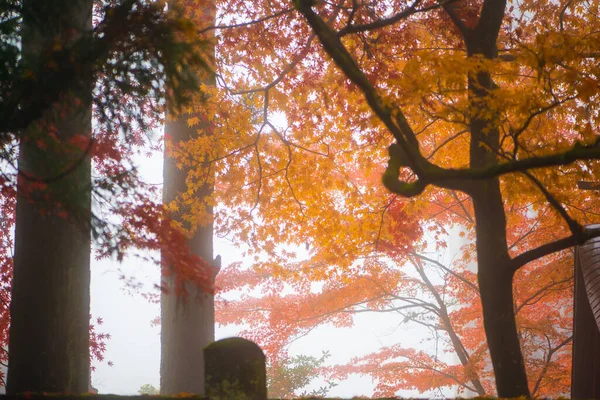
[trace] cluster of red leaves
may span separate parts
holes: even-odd
[[[10,312],[9,308],[13,265],[12,250],[13,243],[12,232],[12,228],[15,222],[15,216],[16,198],[14,189],[6,179],[2,176],[1,180],[0,199],[0,248],[3,249],[0,253],[0,365],[6,366],[8,359],[8,354],[6,350],[8,346],[8,332],[10,321]],[[4,386],[5,382],[5,375],[2,369],[0,372],[0,385]]]
[[[191,252],[187,243],[187,238],[183,230],[178,227],[168,215],[162,204],[148,203],[121,204],[115,211],[115,215],[120,217],[120,229],[118,233],[117,248],[111,247],[110,242],[106,242],[103,250],[98,254],[105,257],[116,251],[120,260],[129,249],[145,250],[151,252],[139,257],[158,263],[151,255],[160,252],[161,262],[175,268],[166,268],[162,271],[176,274],[176,290],[178,294],[186,295],[184,283],[191,282],[206,291],[211,292],[213,288],[210,276],[211,267],[206,261]]]
[[[92,323],[93,319],[90,314],[90,362],[96,360],[100,362],[104,361],[104,354],[106,350],[106,343],[111,337],[110,333],[97,332],[95,327],[102,325],[103,321],[101,317],[96,318],[95,323],[96,324]],[[112,366],[113,364],[110,360],[107,365]],[[91,366],[93,372],[95,370],[95,366]]]

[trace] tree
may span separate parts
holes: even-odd
[[[560,7],[550,2],[522,2],[506,12],[506,2],[416,2],[411,5],[393,1],[378,5],[356,2],[323,3],[301,1],[294,3],[303,20],[286,4],[262,3],[228,18],[220,43],[234,50],[219,53],[219,78],[225,93],[215,101],[214,115],[223,119],[218,142],[190,141],[178,161],[194,168],[190,180],[210,166],[220,180],[215,197],[229,213],[217,211],[217,232],[232,233],[250,246],[258,276],[299,277],[293,289],[310,292],[309,281],[337,277],[341,282],[354,272],[354,262],[379,251],[378,243],[390,237],[407,247],[422,235],[419,223],[436,215],[425,211],[431,199],[451,210],[472,204],[482,311],[499,396],[530,395],[514,312],[513,277],[524,265],[597,235],[581,230],[581,224],[595,219],[591,212],[598,199],[591,195],[571,198],[578,177],[596,174],[598,153],[594,100],[598,93],[596,55],[597,3],[569,2]],[[514,223],[509,211],[514,207],[522,211],[514,215],[549,215],[526,238],[517,242],[506,226]],[[413,199],[403,203],[395,196],[386,196],[377,187],[378,172],[392,194]],[[388,209],[403,213],[405,217],[389,230]],[[248,277],[235,272],[225,286],[226,290]],[[273,301],[283,285],[265,288],[266,298]],[[297,250],[306,245],[309,259],[298,263]],[[263,46],[259,52],[248,52],[244,46],[249,42]],[[262,339],[283,346],[284,340],[273,335]],[[209,163],[199,164],[209,149],[214,156]],[[333,64],[317,50],[317,38]],[[284,116],[284,122],[275,122],[277,113]],[[224,9],[235,9],[231,2]]]
[[[161,394],[189,393],[204,394],[204,358],[203,349],[214,340],[214,298],[212,292],[192,281],[183,281],[183,286],[178,288],[177,270],[165,259],[162,266],[161,321]],[[219,260],[213,261],[213,233],[211,196],[213,192],[214,178],[210,172],[199,178],[200,183],[189,184],[187,179],[188,169],[182,169],[173,153],[177,153],[181,142],[209,139],[213,135],[212,122],[206,118],[207,113],[197,110],[207,103],[201,98],[205,95],[201,91],[194,94],[196,108],[195,112],[191,109],[178,115],[168,115],[165,127],[165,142],[163,176],[163,202],[171,212],[171,217],[185,233],[190,251],[208,264],[209,280],[212,284],[220,268]],[[199,28],[213,24],[215,12],[215,3],[211,1],[198,2],[184,1],[182,5],[186,14]],[[214,85],[212,74],[205,71],[197,71],[198,77],[206,85]],[[186,211],[190,208],[200,210],[191,219]],[[196,123],[187,122],[194,117]]]
[[[91,160],[85,149],[64,151],[74,136],[88,140],[91,135],[91,106],[88,93],[93,89],[90,79],[79,83],[81,90],[64,93],[59,101],[49,106],[41,120],[32,123],[20,136],[16,215],[14,268],[10,311],[11,319],[9,338],[9,370],[7,378],[7,392],[15,394],[30,390],[36,391],[85,393],[90,383],[89,335],[89,303],[91,232],[89,228],[91,205]],[[23,5],[22,58],[25,68],[33,70],[38,62],[39,53],[43,53],[57,37],[63,37],[58,46],[69,47],[92,29],[92,1],[75,1],[70,3],[70,7],[58,9],[55,2],[24,1]],[[68,175],[48,184],[41,191],[28,188],[27,178],[31,176],[44,182],[70,168]],[[47,205],[29,200],[45,194],[57,202],[72,205],[49,213]],[[47,147],[38,146],[39,138],[52,132],[57,141]],[[58,213],[73,210],[74,218],[67,220]]]
[[[407,322],[413,321],[430,329],[431,336],[428,340],[434,342],[435,353],[407,348],[400,345],[385,347],[375,353],[353,359],[346,365],[333,367],[331,374],[343,379],[351,373],[358,373],[372,377],[376,383],[375,395],[391,395],[401,389],[417,389],[420,393],[442,388],[457,389],[458,394],[489,395],[494,393],[494,382],[485,341],[478,293],[472,287],[449,276],[445,276],[446,284],[431,286],[433,298],[444,296],[445,303],[424,303],[422,308],[404,314]],[[564,274],[571,259],[566,257],[560,268],[545,266],[550,276],[561,280],[549,279],[545,282],[540,282],[539,271],[527,274],[528,283],[534,282],[543,289],[529,291],[525,296],[515,299],[519,333],[523,349],[527,373],[533,379],[528,383],[533,396],[558,396],[568,394],[570,385],[570,344],[572,339],[570,305],[571,277]],[[384,312],[393,308],[389,306],[372,312]],[[414,266],[422,274],[428,267]],[[452,360],[447,354],[455,355],[456,360]],[[431,276],[436,275],[430,266]],[[561,311],[556,307],[565,307]]]
[[[506,80],[494,76],[503,70],[498,53],[499,34],[504,26],[506,50],[519,52],[510,45],[521,42],[520,32],[507,24],[514,19],[510,14],[505,14],[506,2],[484,1],[481,7],[460,7],[450,4],[443,7],[458,33],[459,42],[466,51],[467,61],[478,65],[466,70],[467,88],[465,122],[470,137],[469,166],[461,168],[444,168],[432,162],[420,151],[421,142],[396,101],[380,95],[338,37],[337,33],[315,13],[311,2],[300,2],[296,4],[314,30],[329,55],[364,95],[374,113],[385,125],[396,141],[389,149],[390,160],[382,181],[390,191],[403,196],[418,196],[429,185],[468,193],[473,203],[476,222],[478,277],[487,342],[491,355],[499,397],[530,396],[522,353],[520,348],[513,304],[512,281],[515,272],[530,261],[585,241],[590,236],[567,212],[561,203],[548,190],[543,178],[548,176],[533,170],[546,168],[560,171],[562,166],[578,165],[578,161],[598,159],[598,141],[592,136],[591,140],[574,126],[574,134],[581,134],[580,139],[569,140],[566,147],[559,139],[554,147],[533,145],[524,138],[531,123],[540,114],[569,103],[576,104],[575,97],[588,102],[598,88],[595,79],[578,88],[576,84],[556,94],[553,84],[556,77],[549,73],[565,63],[566,54],[541,55],[543,65],[528,65],[523,62],[520,67],[530,69],[551,89],[540,95],[534,111],[529,108],[525,118],[512,114],[514,105],[507,101],[508,89],[504,94],[499,83]],[[500,178],[519,171],[540,191],[571,230],[572,235],[511,257],[507,243],[505,207]],[[561,31],[557,32],[558,40],[567,40],[571,34],[564,31],[568,5],[558,12],[551,10],[539,19],[560,21]],[[580,48],[569,62],[583,61],[588,51]],[[413,179],[401,173],[403,167],[414,173]],[[578,17],[578,9],[574,8],[570,17]],[[546,88],[534,84],[534,88],[542,91]],[[525,14],[528,5],[517,11]]]
[[[244,334],[256,339],[270,354],[283,352],[281,348],[322,325],[352,326],[355,317],[368,313],[385,315],[397,322],[389,325],[419,326],[431,333],[424,336],[425,346],[429,351],[415,349],[399,344],[384,347],[380,351],[350,360],[348,364],[322,368],[321,374],[334,379],[345,379],[351,374],[361,374],[372,378],[375,383],[375,396],[394,396],[398,390],[416,389],[423,393],[442,388],[457,389],[459,394],[492,395],[493,381],[482,322],[479,292],[473,267],[474,247],[469,239],[455,257],[437,257],[426,252],[405,251],[400,245],[383,244],[388,256],[371,257],[363,267],[345,275],[343,283],[335,276],[317,281],[304,277],[265,275],[259,276],[251,269],[236,273],[228,268],[224,270],[219,283],[239,289],[240,282],[245,282],[247,292],[260,294],[260,288],[281,285],[289,286],[318,284],[322,289],[274,295],[263,298],[259,295],[217,303],[221,323],[240,322],[247,326]],[[554,397],[567,394],[570,383],[570,352],[572,308],[572,254],[560,254],[530,266],[519,274],[516,284],[515,306],[527,370],[531,377],[530,386],[533,395]],[[399,343],[406,343],[400,332],[395,338]],[[444,243],[449,239],[445,236],[439,239]],[[297,263],[292,266],[298,269],[303,264]],[[453,260],[448,265],[443,258]]]
[[[141,395],[156,395],[160,394],[160,392],[157,388],[150,384],[143,384],[137,392]]]
[[[190,23],[179,16],[176,9],[168,16],[160,5],[134,1],[110,2],[99,6],[97,23],[92,30],[92,1],[44,2],[33,1],[2,3],[2,59],[6,67],[1,84],[0,108],[5,118],[2,123],[2,195],[8,211],[12,211],[17,186],[14,281],[12,285],[8,392],[87,392],[89,383],[90,334],[89,315],[89,275],[90,231],[103,247],[101,251],[122,257],[123,251],[134,245],[143,248],[169,248],[174,265],[184,265],[183,269],[198,270],[198,263],[189,254],[181,235],[171,228],[159,205],[150,202],[152,194],[140,185],[128,151],[139,142],[139,133],[157,120],[164,111],[164,101],[167,97],[173,110],[188,101],[185,91],[198,86],[188,69],[205,66],[196,39],[189,39]],[[113,203],[113,212],[125,217],[120,227],[92,213],[91,194],[103,199],[116,194],[124,197]],[[106,336],[94,334],[91,350],[96,357]],[[20,148],[18,174],[9,172],[15,161],[17,140]],[[90,163],[93,156],[101,175],[92,181]],[[91,104],[95,107],[97,131],[91,136]],[[10,229],[10,214],[5,217],[4,228]],[[8,260],[2,272],[10,279]],[[113,150],[121,144],[126,145],[118,155]],[[19,34],[22,38],[22,52],[18,40]],[[165,82],[170,91],[161,88]]]
[[[299,355],[292,357],[278,357],[277,362],[268,365],[267,379],[268,391],[270,397],[279,399],[288,398],[313,396],[326,397],[329,390],[337,385],[335,382],[327,381],[325,385],[309,392],[305,389],[314,379],[318,374],[318,370],[324,367],[324,362],[331,356],[325,350],[319,358],[313,356]]]

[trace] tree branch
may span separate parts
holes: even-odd
[[[469,35],[471,31],[458,16],[455,11],[455,5],[451,2],[447,2],[442,5],[444,10],[461,34],[464,40]]]
[[[370,82],[357,63],[342,43],[337,35],[312,9],[312,0],[295,0],[296,7],[304,16],[319,39],[325,51],[348,78],[360,88],[371,108],[391,132],[406,157],[411,168],[418,174],[423,170],[423,165],[427,162],[419,152],[419,144],[413,131],[401,110],[396,107],[387,106],[374,86]]]
[[[284,9],[278,12],[250,21],[246,22],[227,25],[212,25],[202,29],[198,31],[199,35],[203,34],[211,30],[223,30],[227,29],[247,27],[252,25],[261,23],[278,17],[290,13],[295,9],[291,8],[287,8],[289,9]]]
[[[537,178],[527,171],[522,171],[522,173],[530,179],[534,184],[542,193],[546,199],[550,204],[560,215],[565,221],[569,227],[571,233],[575,236],[580,235],[582,231],[582,226],[576,221],[571,218],[565,209],[560,203],[546,188]]]
[[[572,235],[540,246],[534,249],[525,252],[513,258],[511,262],[513,272],[515,272],[523,266],[532,261],[545,256],[571,247],[577,244],[581,244],[588,240],[596,237],[600,237],[600,229],[584,229],[580,235]]]
[[[369,23],[357,25],[348,25],[339,31],[337,36],[341,37],[349,34],[373,30],[392,25],[417,13],[429,11],[454,2],[459,0],[451,0],[438,4],[434,4],[421,8],[416,8],[422,0],[416,0],[407,8],[399,12],[388,18],[377,20]]]
[[[435,265],[444,271],[450,274],[462,282],[468,287],[472,290],[479,295],[479,290],[477,286],[459,274],[453,271],[449,268],[444,265],[440,262],[436,260],[415,252],[410,251],[409,254],[414,257],[419,258],[427,262]]]
[[[425,176],[430,183],[440,185],[443,181],[462,180],[483,180],[497,177],[511,173],[524,171],[534,169],[558,166],[567,165],[579,160],[600,159],[600,143],[584,144],[577,142],[572,148],[563,152],[544,156],[540,156],[507,162],[482,168],[443,169],[439,167],[426,171]]]

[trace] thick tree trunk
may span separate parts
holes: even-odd
[[[48,143],[48,127],[30,126],[21,136],[19,160],[19,193],[16,214],[14,272],[12,291],[7,392],[13,394],[27,391],[84,393],[88,391],[90,368],[89,358],[90,264],[90,195],[91,180],[89,157],[76,150],[65,153],[65,141],[74,135],[91,135],[91,111],[89,103],[76,107],[77,100],[90,97],[71,93],[63,103],[54,106],[63,108],[64,114],[57,112],[45,116],[43,120],[56,128],[57,144]],[[77,38],[77,33],[91,29],[92,0],[68,1],[24,0],[23,63],[34,63],[41,50],[50,46],[57,37]],[[31,181],[23,175],[50,178],[77,164],[73,171],[61,179],[47,183],[48,187],[26,194],[31,188]],[[72,214],[67,217],[59,215],[56,202],[60,202]],[[40,149],[40,141],[46,139],[46,145]],[[50,196],[50,201],[38,198],[46,195]]]

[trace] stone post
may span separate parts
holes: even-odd
[[[266,373],[266,359],[264,353],[254,342],[242,338],[234,337],[217,341],[204,348],[205,372],[205,385],[206,393],[211,399],[260,400],[267,400]]]

